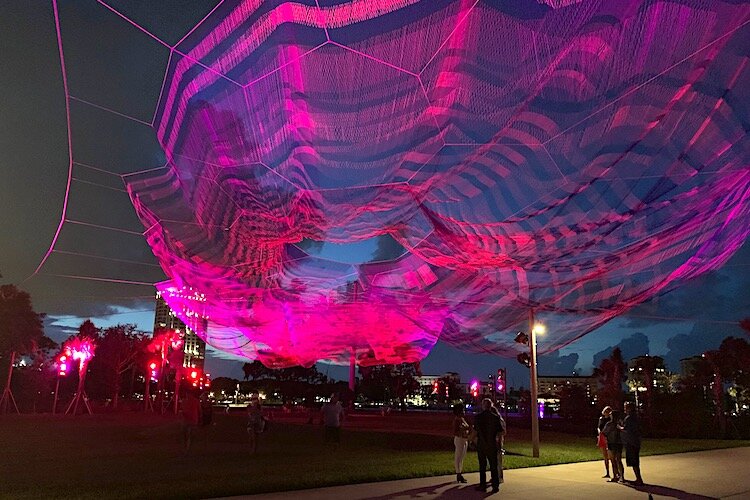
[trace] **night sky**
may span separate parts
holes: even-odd
[[[3,2],[0,6],[0,146],[2,153],[0,191],[0,270],[2,283],[19,283],[32,294],[36,309],[47,313],[46,334],[59,341],[69,335],[82,320],[91,317],[99,327],[128,321],[149,332],[153,325],[154,288],[136,283],[120,284],[77,279],[70,276],[106,276],[128,281],[153,283],[164,277],[141,236],[71,223],[64,225],[56,249],[39,274],[30,278],[47,251],[59,223],[66,186],[69,163],[64,98],[51,2]],[[746,244],[723,268],[638,308],[558,351],[540,359],[540,374],[587,373],[616,346],[622,347],[625,358],[648,353],[665,357],[670,368],[679,368],[679,359],[715,347],[728,335],[744,335],[736,322],[750,316],[750,247]],[[136,232],[143,231],[120,181],[85,166],[75,166],[67,218]],[[124,96],[133,95],[146,111],[151,96],[140,97],[138,86],[151,77],[147,69],[165,64],[157,50],[144,59],[136,47],[113,53],[104,66],[94,61],[68,61],[100,76],[95,89],[71,79],[71,94],[97,102],[109,96],[116,110]],[[511,386],[527,385],[527,371],[513,359],[463,353],[440,343],[421,365],[427,375],[457,370],[464,380],[486,377],[500,367],[508,367]],[[81,16],[67,13],[67,35],[81,29],[83,43],[100,43],[106,47],[118,45],[122,26],[93,2],[74,2],[83,9]],[[111,144],[85,143],[75,157],[108,158],[115,162],[136,162],[146,168],[160,165],[160,155],[150,150],[130,151],[127,145],[138,140],[136,129],[121,128]],[[343,260],[365,261],[375,254],[389,254],[388,241],[371,240],[352,247],[326,244],[320,251],[323,256]],[[180,13],[173,21],[176,31],[202,17],[211,7],[211,2],[199,2],[187,9],[182,1]],[[212,376],[227,375],[241,378],[240,362],[228,361],[213,353],[207,364]],[[130,82],[108,80],[107,64],[144,68],[143,74],[134,71]],[[71,112],[80,114],[73,126],[73,136],[86,126],[85,113],[95,112],[74,101]],[[332,376],[345,378],[347,368],[320,366]],[[108,256],[111,260],[87,259],[86,254]]]

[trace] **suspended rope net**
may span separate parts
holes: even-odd
[[[72,7],[55,11],[70,122],[72,183],[101,188],[102,183],[74,172],[122,179],[120,185],[104,185],[109,196],[128,195],[143,229],[109,228],[146,241],[165,276],[156,280],[116,277],[134,285],[154,283],[173,310],[213,347],[274,366],[309,365],[319,360],[347,362],[353,354],[360,365],[420,360],[440,340],[466,351],[515,354],[515,330],[525,328],[530,308],[550,325],[541,352],[557,350],[637,305],[722,265],[746,241],[750,227],[750,68],[750,5],[728,1],[577,1],[315,0],[295,1],[224,1],[200,11],[198,24],[160,22],[150,7],[99,1],[86,16]],[[339,262],[312,250],[323,243],[344,245],[388,239],[393,252],[375,261]],[[100,44],[77,43],[71,33],[93,17],[101,30],[117,31]],[[110,226],[67,213],[60,224],[82,230]],[[116,78],[96,79],[99,65]]]

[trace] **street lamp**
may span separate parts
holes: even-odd
[[[530,347],[529,353],[521,353],[517,358],[518,362],[530,368],[530,395],[531,399],[530,403],[531,415],[532,439],[532,447],[533,457],[539,458],[539,451],[538,392],[537,369],[536,336],[546,334],[546,328],[543,324],[535,322],[533,308],[529,312],[529,322],[530,336],[523,332],[518,332],[515,338],[515,342],[526,345]]]

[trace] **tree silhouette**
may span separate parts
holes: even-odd
[[[598,378],[601,388],[599,392],[599,399],[601,404],[605,405],[609,405],[616,408],[621,408],[624,401],[623,383],[626,379],[626,363],[624,362],[620,348],[616,347],[612,352],[610,356],[602,361],[599,367],[595,368],[594,372],[594,376]]]
[[[141,332],[137,332],[135,325],[115,325],[104,330],[97,341],[97,355],[92,362],[92,371],[98,372],[107,392],[111,395],[113,408],[117,410],[123,377],[126,372],[136,369],[136,364],[143,359],[143,354],[149,341]]]
[[[0,400],[0,412],[5,412],[11,401],[18,412],[11,390],[11,383],[13,371],[13,366],[17,353],[25,353],[31,351],[43,340],[43,321],[44,315],[33,310],[30,294],[10,284],[0,286],[0,358],[8,360],[8,374],[3,394]]]
[[[628,383],[633,385],[636,391],[642,386],[645,390],[645,399],[644,404],[648,418],[652,417],[653,406],[655,387],[655,383],[660,374],[664,374],[666,371],[663,358],[659,356],[640,356],[632,360],[629,367]]]
[[[405,398],[419,389],[419,385],[416,377],[422,374],[418,363],[404,363],[397,365],[377,365],[360,367],[360,373],[362,377],[360,393],[372,401],[388,402],[392,399],[397,399],[402,409],[405,408]]]

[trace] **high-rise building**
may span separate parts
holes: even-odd
[[[154,330],[158,328],[165,328],[177,331],[183,336],[183,367],[190,368],[197,368],[201,370],[204,368],[206,344],[192,329],[188,328],[182,320],[180,320],[170,308],[159,292],[157,292],[155,313]]]

